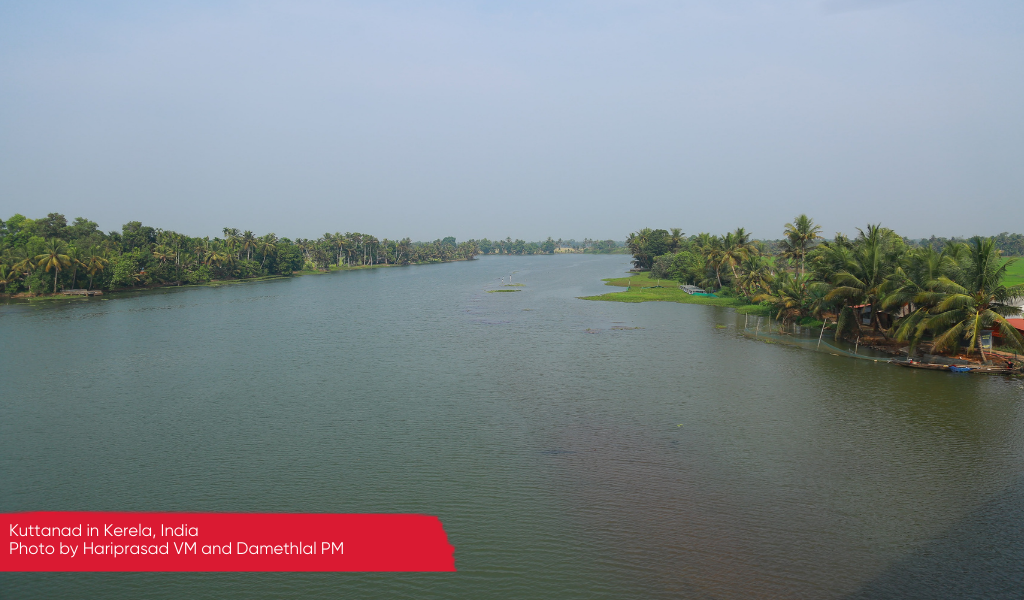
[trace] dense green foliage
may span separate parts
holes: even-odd
[[[784,239],[769,246],[752,240],[742,227],[721,237],[703,233],[684,239],[678,230],[645,229],[630,235],[627,242],[637,268],[650,270],[651,277],[698,285],[726,297],[738,296],[770,308],[775,316],[784,321],[802,319],[831,320],[837,324],[836,334],[856,338],[869,334],[913,345],[927,341],[934,351],[980,350],[982,332],[994,329],[1008,346],[1024,351],[1024,339],[1005,319],[1021,312],[1016,304],[1024,297],[1024,285],[1014,279],[1020,266],[1016,258],[1004,259],[998,246],[1022,237],[1016,234],[947,242],[940,247],[930,243],[915,243],[882,226],[870,225],[853,239],[840,234],[831,240],[821,240],[820,227],[804,214],[785,226]]]
[[[202,284],[214,280],[245,279],[344,268],[431,263],[466,259],[478,254],[529,254],[554,253],[557,247],[583,252],[612,252],[619,246],[613,241],[547,239],[543,242],[526,242],[522,240],[471,240],[459,243],[453,236],[429,242],[381,239],[365,233],[326,233],[316,240],[279,238],[273,233],[258,236],[251,231],[223,228],[223,237],[190,237],[176,232],[150,227],[136,221],[126,223],[120,231],[102,232],[96,223],[80,217],[69,224],[63,214],[51,213],[44,218],[32,220],[18,213],[0,224],[0,293],[55,293],[63,289],[96,289],[109,290],[164,285]]]
[[[1015,257],[1024,256],[1024,234],[1003,232],[992,238],[995,248],[1000,251],[1003,256],[1011,256]],[[970,240],[966,238],[948,238],[932,236],[928,239],[908,240],[910,244],[921,247],[929,246],[933,249],[939,251],[952,243],[966,243]]]

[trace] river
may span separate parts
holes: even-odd
[[[424,513],[439,516],[455,549],[457,574],[0,574],[0,596],[15,598],[724,598],[1021,598],[1024,592],[1024,383],[1011,378],[918,371],[751,340],[738,334],[744,318],[725,308],[663,303],[627,304],[576,299],[613,290],[599,281],[627,270],[626,256],[563,255],[528,257],[485,257],[469,262],[333,273],[299,278],[48,303],[0,305],[0,512],[47,510]],[[487,294],[511,274],[519,292]]]

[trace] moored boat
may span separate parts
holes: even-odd
[[[912,360],[904,360],[892,359],[887,362],[900,366],[921,369],[949,371],[949,365],[928,363],[923,363]]]
[[[912,368],[941,371],[964,373],[995,374],[1014,374],[1014,370],[1006,367],[980,366],[951,365],[931,363],[924,363],[912,360],[906,360],[892,359],[887,362],[895,365]]]

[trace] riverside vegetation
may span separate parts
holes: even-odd
[[[627,302],[664,301],[731,306],[743,311],[767,314],[781,321],[813,325],[831,324],[835,337],[880,345],[894,352],[979,353],[982,361],[987,360],[982,341],[987,332],[994,332],[998,343],[1015,352],[1024,351],[1024,338],[1006,319],[1020,314],[1020,302],[1024,297],[1024,263],[1001,255],[1019,250],[1023,235],[1005,234],[991,238],[909,240],[880,225],[869,225],[852,238],[838,233],[832,240],[822,240],[820,227],[804,214],[786,224],[783,239],[772,242],[757,242],[742,228],[721,236],[703,233],[686,238],[680,229],[641,229],[626,240],[639,276],[607,280],[609,285],[627,286],[630,291],[586,298]],[[715,293],[714,297],[692,296],[678,289],[676,283],[697,285]]]
[[[223,237],[194,237],[145,225],[137,221],[126,223],[120,231],[102,232],[96,223],[78,216],[70,225],[64,215],[52,212],[42,219],[29,219],[19,213],[0,223],[0,294],[34,297],[67,289],[123,290],[170,285],[194,285],[220,281],[243,280],[350,269],[468,260],[478,254],[550,254],[560,247],[580,252],[607,253],[621,250],[613,240],[547,240],[540,242],[483,239],[458,242],[452,236],[430,242],[413,242],[408,238],[392,240],[358,232],[328,233],[317,239],[288,239],[271,233],[260,235],[232,228],[222,228]]]

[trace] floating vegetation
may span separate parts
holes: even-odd
[[[487,293],[505,293],[518,292],[522,290],[517,290],[500,289],[496,290],[487,290]]]
[[[596,334],[600,332],[600,330],[598,329],[587,328],[585,331],[585,333],[594,334]]]
[[[505,287],[525,287],[525,284],[521,283],[514,283],[510,284],[505,284]]]
[[[727,328],[727,325],[721,324],[716,324],[715,327],[717,329],[723,329]]]
[[[642,327],[638,327],[616,326],[612,326],[611,329],[614,330],[636,330],[643,329]]]

